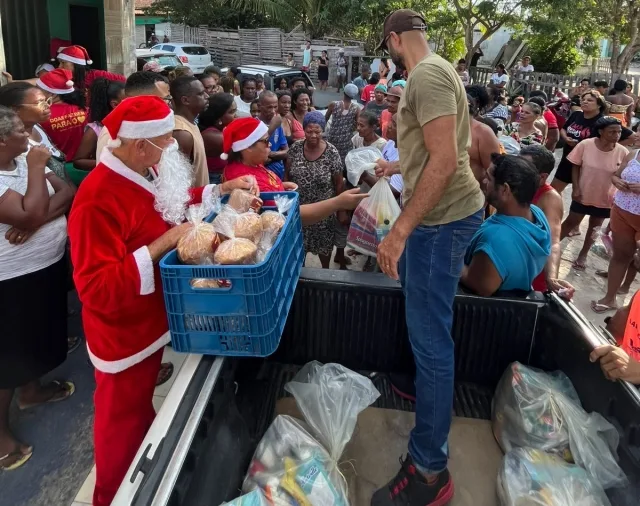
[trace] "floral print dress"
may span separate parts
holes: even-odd
[[[508,125],[505,128],[504,134],[510,136],[519,143],[521,147],[532,145],[541,145],[544,140],[542,135],[540,132],[536,132],[529,134],[525,136],[522,136],[519,131],[520,124],[516,122]]]
[[[288,180],[298,185],[298,192],[301,205],[314,203],[331,198],[336,195],[333,180],[334,174],[342,174],[342,162],[337,148],[328,142],[325,151],[318,159],[311,161],[306,158],[304,152],[304,140],[293,143],[288,154],[289,161]],[[303,230],[305,252],[320,255],[330,255],[333,249],[334,227],[335,216],[331,216],[313,225],[305,226]]]
[[[353,147],[351,141],[352,136],[356,130],[357,124],[357,116],[360,108],[356,102],[351,102],[349,109],[345,109],[343,101],[334,102],[334,108],[331,118],[331,127],[328,134],[327,139],[331,144],[337,148],[343,163],[347,154]]]

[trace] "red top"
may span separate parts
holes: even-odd
[[[218,156],[212,157],[207,156],[207,162],[208,172],[212,174],[221,174],[226,166],[227,165],[227,161],[220,158],[219,154]],[[203,131],[203,133],[210,131],[222,133],[221,130],[214,127],[210,127]]]
[[[116,81],[126,82],[126,77],[122,75],[102,70],[95,70],[93,69],[86,72],[85,79],[85,86],[88,90],[95,79],[101,78]]]
[[[73,160],[81,142],[88,119],[88,111],[77,106],[67,104],[62,102],[58,102],[51,105],[51,114],[49,120],[41,124],[42,127],[55,145],[64,153],[67,161]]]
[[[225,168],[223,174],[224,181],[229,181],[242,176],[251,175],[255,176],[260,190],[260,192],[267,192],[284,191],[284,188],[280,179],[276,174],[262,165],[255,167],[249,166],[239,162],[230,162]]]
[[[361,100],[366,104],[367,102],[375,100],[375,89],[376,85],[370,84],[369,84],[365,86],[361,95]]]
[[[543,113],[543,116],[546,121],[548,125],[548,129],[555,129],[559,128],[557,119],[555,115],[551,110],[547,109],[545,109]]]
[[[546,292],[548,288],[546,281],[546,276],[543,268],[543,271],[533,280],[532,287],[535,291]],[[539,187],[534,196],[532,202],[534,205],[538,203],[539,199],[545,194],[553,189],[553,187],[547,183],[545,183]]]
[[[640,317],[640,297],[635,294],[632,300],[628,318],[626,323],[624,337],[621,346],[634,360],[640,360],[640,333],[639,329]]]

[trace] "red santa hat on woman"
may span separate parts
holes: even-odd
[[[131,139],[149,139],[161,136],[173,131],[175,125],[174,114],[165,101],[156,96],[138,96],[125,99],[103,119],[103,125],[109,133],[112,139],[108,145],[117,148],[120,144],[120,138]]]
[[[36,80],[36,85],[41,89],[57,95],[69,94],[75,92],[74,84],[72,77],[72,73],[67,70],[61,69],[60,68],[48,72]]]
[[[250,147],[258,141],[268,133],[268,128],[266,124],[256,118],[248,117],[247,118],[237,119],[231,122],[223,131],[223,152],[220,156],[221,159],[226,160],[230,152],[238,152],[246,149]]]
[[[77,45],[61,48],[61,49],[57,56],[57,60],[67,61],[76,64],[85,66],[93,64],[91,60],[87,51],[84,47]]]

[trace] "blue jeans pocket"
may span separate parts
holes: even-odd
[[[453,276],[459,277],[463,268],[464,258],[468,247],[476,231],[472,229],[468,229],[466,230],[454,230],[452,236],[450,274]]]

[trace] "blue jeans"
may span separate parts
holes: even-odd
[[[405,298],[406,318],[408,332],[416,366],[416,424],[410,436],[409,451],[414,461],[423,472],[437,473],[447,468],[448,450],[447,441],[452,419],[454,383],[454,345],[451,335],[453,316],[453,305],[466,250],[474,234],[482,223],[483,214],[482,210],[464,219],[444,225],[417,227],[409,237],[399,264],[399,272]]]

